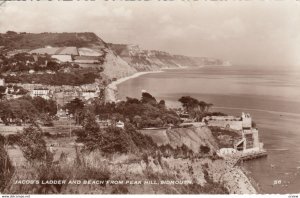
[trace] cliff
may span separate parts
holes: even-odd
[[[116,44],[108,43],[108,47],[113,50],[114,53],[119,56],[123,59],[130,65],[134,67],[138,71],[148,71],[155,70],[163,68],[177,68],[192,67],[196,67],[214,65],[228,65],[228,62],[216,58],[200,57],[192,57],[180,55],[173,55],[167,52],[160,51],[156,50],[143,50],[137,45]]]
[[[173,148],[181,147],[183,144],[193,151],[195,153],[201,152],[200,151],[200,145],[209,147],[209,153],[212,154],[218,149],[218,146],[210,130],[205,126],[202,127],[196,127],[182,128],[151,130],[141,130],[142,134],[150,136],[156,144],[160,145],[159,146],[168,144]]]

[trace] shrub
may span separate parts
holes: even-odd
[[[208,154],[210,151],[210,147],[202,145],[200,145],[200,152],[206,154]]]
[[[12,165],[11,164],[9,157],[5,149],[4,148],[5,139],[0,133],[0,194],[6,186],[13,174],[14,169]]]
[[[22,133],[20,135],[19,145],[24,156],[29,162],[47,160],[47,157],[49,157],[49,153],[47,151],[46,144],[47,143],[43,140],[41,131],[37,128],[33,126],[28,127],[24,129]]]

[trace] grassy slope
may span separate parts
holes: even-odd
[[[79,47],[90,46],[95,44],[100,46],[104,46],[107,44],[93,33],[41,33],[39,34],[27,33],[25,34],[0,34],[0,46],[4,46],[10,49],[33,49],[47,46],[48,45],[60,47],[65,46],[74,46]]]

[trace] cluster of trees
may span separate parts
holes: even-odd
[[[0,117],[3,122],[7,125],[11,124],[11,122],[18,124],[26,123],[31,122],[35,122],[38,118],[41,119],[45,119],[41,121],[45,121],[49,122],[49,118],[50,118],[56,115],[57,111],[57,106],[55,101],[51,100],[46,100],[40,97],[35,97],[33,98],[29,96],[24,96],[17,99],[10,100],[6,101],[1,101],[0,104]]]
[[[11,163],[9,157],[5,148],[9,145],[18,145],[22,152],[25,159],[33,166],[36,164],[40,165],[37,167],[50,167],[53,161],[53,154],[49,151],[47,149],[45,140],[43,139],[43,135],[41,130],[38,126],[32,125],[23,129],[23,133],[12,134],[5,136],[0,135],[0,193],[6,187],[11,184],[9,182],[14,173],[14,168]]]
[[[192,118],[196,118],[197,121],[201,121],[203,117],[205,117],[209,110],[213,105],[214,104],[203,102],[205,101],[200,101],[196,99],[189,96],[183,96],[177,101],[181,102],[182,105],[184,109]]]
[[[85,108],[85,104],[84,103],[81,99],[77,98],[75,98],[63,106],[63,109],[67,111],[69,115],[73,115],[73,116],[75,120],[75,124],[81,124],[83,122],[85,115],[88,110]]]
[[[99,74],[93,72],[89,72],[83,73],[79,71],[75,71],[68,73],[62,72],[64,71],[59,71],[54,74],[50,74],[46,73],[42,74],[22,74],[15,76],[6,76],[5,79],[7,83],[32,83],[50,85],[57,86],[68,85],[75,86],[79,86],[85,84],[90,84],[94,83],[96,78],[100,78]]]
[[[175,148],[173,148],[170,144],[164,145],[159,146],[155,144],[150,136],[144,135],[137,131],[136,127],[132,124],[128,122],[125,123],[125,129],[118,128],[114,126],[110,126],[107,128],[101,128],[98,124],[95,119],[95,115],[91,113],[87,114],[82,123],[83,128],[75,129],[71,132],[77,135],[76,141],[84,144],[83,150],[89,152],[97,150],[101,151],[104,155],[109,155],[117,153],[134,153],[138,154],[143,153],[148,155],[149,154],[153,155],[153,157],[158,158],[164,157],[187,158],[201,157],[210,153],[210,146],[200,145],[199,150],[196,154],[187,146],[184,144]]]
[[[5,94],[6,96],[6,91],[8,87],[9,89],[7,93],[8,94],[20,95],[24,95],[28,93],[28,90],[27,90],[20,86],[14,85],[10,85],[6,86],[0,86],[0,101],[4,99]]]
[[[0,71],[1,73],[8,72],[26,72],[30,70],[39,71],[45,71],[47,70],[56,71],[62,68],[62,65],[56,62],[50,55],[40,56],[35,61],[33,55],[26,53],[19,53],[11,57],[7,57],[3,55],[0,56],[0,58],[2,61],[2,63],[0,63]]]
[[[141,99],[131,98],[127,97],[125,101],[121,101],[117,103],[111,102],[104,103],[103,101],[98,99],[94,100],[92,104],[88,105],[84,105],[84,102],[79,99],[75,99],[71,101],[64,106],[64,109],[67,109],[69,113],[73,115],[75,119],[77,124],[81,124],[84,119],[84,117],[87,112],[91,112],[97,116],[102,120],[107,120],[128,122],[134,125],[137,129],[152,127],[159,127],[176,126],[181,123],[180,118],[175,111],[166,107],[164,100],[157,101],[150,93],[144,92],[142,95]],[[187,113],[189,114],[191,118],[196,118],[197,121],[201,121],[204,116],[211,115],[227,115],[219,112],[209,112],[209,108],[213,105],[212,104],[197,100],[189,96],[182,96],[179,100]]]
[[[141,152],[147,150],[153,150],[156,148],[156,144],[152,140],[150,137],[142,135],[141,133],[137,132],[134,126],[129,123],[126,123],[125,129],[118,128],[113,126],[106,128],[101,128],[96,121],[94,114],[89,113],[86,116],[82,124],[83,128],[72,130],[78,136],[77,141],[85,144],[84,150],[88,151],[101,150],[104,154],[125,153],[130,153]]]
[[[0,60],[2,60],[0,63],[0,73],[11,72],[17,72],[19,75],[8,75],[4,77],[7,83],[35,83],[51,85],[69,85],[78,86],[78,85],[94,83],[96,78],[102,77],[98,74],[103,71],[103,68],[97,68],[93,71],[86,69],[80,68],[78,64],[68,63],[59,63],[54,60],[50,55],[40,56],[35,61],[33,55],[25,53],[20,53],[11,57],[7,57],[3,55],[0,55]],[[31,70],[33,70],[40,73],[27,73]],[[56,73],[48,73],[45,71],[52,71]]]
[[[166,108],[164,99],[158,102],[151,94],[144,92],[140,100],[135,98],[127,98],[126,101],[122,101],[118,103],[106,103],[96,102],[92,105],[94,105],[94,110],[95,114],[99,116],[102,119],[110,119],[112,118],[118,120],[128,121],[133,124],[138,128],[155,127],[164,127],[170,125],[168,124],[176,125],[180,123],[180,119],[176,112]]]
[[[0,46],[4,46],[10,49],[33,49],[43,47],[47,45],[62,47],[67,46],[85,47],[99,42],[99,38],[95,34],[91,33],[46,33],[48,32],[38,34],[30,33],[20,33],[9,31],[5,34],[0,34]]]

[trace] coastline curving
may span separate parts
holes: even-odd
[[[118,94],[117,85],[126,81],[130,79],[136,78],[143,75],[151,73],[159,73],[164,71],[160,70],[159,71],[155,71],[139,72],[135,73],[132,75],[126,77],[120,78],[115,81],[112,82],[106,87],[105,92],[105,101],[108,102],[117,102],[118,100]]]

